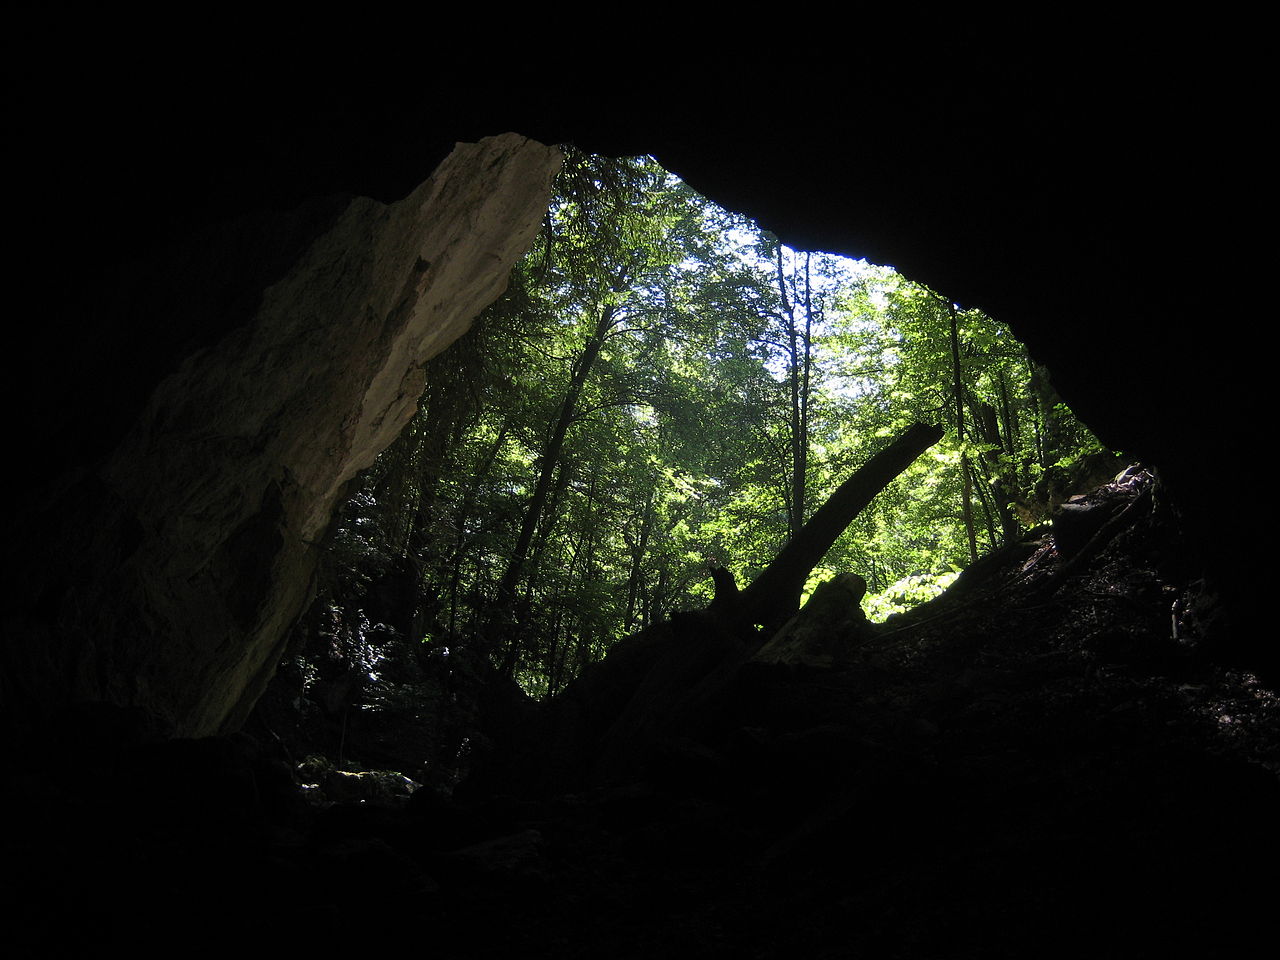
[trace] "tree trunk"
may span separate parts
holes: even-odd
[[[807,487],[809,435],[809,415],[812,367],[812,297],[810,277],[810,254],[805,256],[804,327],[802,332],[796,314],[798,293],[789,298],[781,244],[778,246],[776,264],[776,273],[785,326],[790,409],[789,420],[790,471],[784,489],[788,515],[789,536],[794,537],[804,524],[807,508]]]
[[[954,303],[948,303],[950,322],[950,342],[953,366],[954,392],[956,415],[957,439],[963,448],[965,435],[964,412],[965,403],[962,370],[959,347],[957,312]],[[976,536],[972,511],[972,481],[967,458],[962,455],[961,466],[963,487],[962,502],[962,516],[966,531],[971,564],[977,560]]]
[[[496,591],[499,608],[510,606],[523,573],[530,546],[540,521],[552,484],[552,480],[569,428],[576,414],[579,398],[618,314],[618,307],[616,303],[604,307],[572,370],[569,386],[543,453],[539,477],[525,515],[510,560]],[[626,289],[627,272],[624,268],[611,289],[616,295]]]
[[[449,622],[448,633],[451,638],[457,638],[457,613],[462,576],[466,558],[467,537],[465,532],[467,522],[482,485],[487,481],[505,442],[510,424],[503,420],[496,439],[472,479],[460,505],[454,522],[456,538],[449,564]]]
[[[841,485],[755,580],[738,594],[736,601],[711,607],[734,622],[746,624],[769,624],[791,615],[797,609],[805,583],[811,571],[846,528],[883,488],[900,474],[925,450],[941,439],[944,430],[936,426],[915,424],[873,457]]]
[[[983,442],[989,449],[984,451],[982,461],[985,468],[990,494],[994,500],[1001,527],[1001,536],[1004,543],[1011,543],[1018,539],[1020,530],[1008,505],[1015,497],[1014,486],[1008,473],[1014,454],[1012,443],[1001,432],[998,412],[994,407],[975,396],[970,395],[970,403],[977,432]]]
[[[626,618],[624,626],[624,633],[630,633],[633,629],[637,603],[644,574],[643,562],[648,548],[648,543],[655,510],[655,493],[651,491],[645,504],[641,519],[640,528],[634,546],[628,580],[628,592]]]

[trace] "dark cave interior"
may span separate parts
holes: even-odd
[[[50,941],[155,944],[180,933],[233,941],[269,930],[303,944],[411,943],[444,956],[876,956],[1181,955],[1192,946],[1227,953],[1268,930],[1278,835],[1277,651],[1266,622],[1259,563],[1256,460],[1260,350],[1246,297],[1265,186],[1249,91],[1176,75],[1163,84],[1122,83],[1109,74],[1043,78],[1030,55],[986,62],[964,82],[901,78],[850,110],[836,94],[744,104],[724,91],[663,101],[650,89],[599,102],[532,85],[518,103],[474,94],[444,103],[401,89],[374,97],[334,81],[301,96],[247,74],[232,82],[159,85],[142,69],[66,95],[49,92],[16,103],[21,139],[17,282],[37,302],[9,384],[19,421],[10,503],[26,503],[7,551],[3,720],[11,746],[7,788],[20,805],[6,878],[15,923],[43,923]],[[289,776],[251,732],[172,738],[124,695],[109,704],[75,702],[89,672],[129,653],[128,629],[106,639],[60,634],[56,625],[81,579],[124,561],[152,531],[132,528],[99,469],[121,445],[160,381],[244,328],[262,295],[341,214],[340,195],[399,201],[462,142],[509,132],[608,154],[650,153],[705,195],[761,221],[789,243],[882,262],[1007,322],[1051,372],[1060,393],[1105,442],[1139,458],[1159,475],[1158,491],[1068,587],[1037,580],[1036,540],[994,560],[898,636],[872,641],[833,673],[738,663],[717,628],[687,623],[573,709],[537,719],[495,693],[493,728],[509,735],[486,774],[457,796],[306,809]],[[683,724],[646,743],[645,768],[603,784],[547,776],[569,728],[616,718],[617,698],[643,683],[666,688]],[[1193,656],[1166,643],[1169,584],[1202,584],[1205,635]],[[44,671],[19,636],[76,650]],[[226,554],[249,571],[272,565],[252,548]]]

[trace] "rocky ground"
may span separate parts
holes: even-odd
[[[127,941],[140,948],[281,936],[294,948],[403,948],[438,957],[854,957],[1235,956],[1272,933],[1280,836],[1280,699],[1247,669],[1214,661],[1214,632],[1243,629],[1220,616],[1151,477],[1139,473],[1075,503],[1058,523],[970,569],[944,597],[876,628],[845,623],[842,645],[823,637],[824,661],[736,662],[705,709],[645,742],[628,775],[497,788],[413,791],[393,776],[350,778],[312,767],[310,798],[268,748],[248,737],[170,744],[153,743],[125,717],[81,718],[67,728],[58,764],[25,763],[8,778],[20,810],[9,819],[10,906],[52,946]]]

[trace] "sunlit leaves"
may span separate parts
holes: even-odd
[[[412,549],[420,571],[424,630],[457,647],[478,641],[544,466],[550,481],[512,615],[523,633],[516,675],[541,692],[557,690],[619,634],[711,598],[706,562],[714,558],[745,584],[766,565],[787,538],[800,333],[808,337],[812,363],[805,380],[806,493],[810,511],[890,437],[912,422],[956,423],[948,304],[934,292],[884,267],[791,250],[753,224],[710,205],[648,158],[606,159],[570,154],[542,232],[514,273],[506,295],[479,319],[471,336],[441,358],[413,442],[380,461],[357,511],[378,519],[373,533],[351,521],[341,542],[352,563],[386,563],[390,551]],[[964,437],[951,433],[880,495],[829,552],[815,578],[850,569],[869,580],[869,608],[884,613],[936,593],[968,556],[960,508],[962,462],[975,466],[982,484],[1003,483],[1012,494],[1029,497],[1040,476],[1095,446],[1005,328],[976,310],[957,312],[964,403],[971,408]],[[561,450],[550,450],[548,440],[593,339],[599,348],[577,389]],[[394,546],[374,547],[384,530],[400,531]],[[989,542],[999,540],[996,518],[984,516]],[[999,508],[990,491],[979,498],[982,511]]]

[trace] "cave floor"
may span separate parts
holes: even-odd
[[[734,718],[713,742],[673,742],[653,760],[645,782],[510,810],[510,861],[478,851],[457,886],[441,885],[442,918],[480,932],[487,951],[527,956],[890,957],[1174,956],[1241,951],[1266,931],[1275,908],[1280,802],[1280,701],[1256,676],[1210,664],[1172,636],[1175,598],[1181,611],[1209,601],[1166,581],[1159,552],[1143,555],[1139,530],[1067,584],[1055,587],[1036,568],[1054,565],[1048,541],[1031,543],[977,583],[882,633],[838,669],[762,669],[743,676]],[[507,886],[488,886],[495,870]]]
[[[164,789],[159,776],[112,796],[113,772],[99,769],[73,792],[57,777],[21,786],[26,805],[9,827],[15,915],[55,945],[123,940],[143,949],[277,935],[286,949],[406,947],[438,957],[978,957],[1243,955],[1273,921],[1280,836],[1280,700],[1259,678],[1204,657],[1195,635],[1213,620],[1213,606],[1155,519],[1132,524],[1070,578],[1050,579],[1061,566],[1049,538],[1028,541],[964,578],[944,598],[887,625],[832,669],[764,666],[743,671],[716,735],[672,739],[650,757],[644,776],[616,786],[526,798],[511,794],[458,800],[419,792],[409,802],[271,806],[260,783],[256,806],[237,805],[232,774],[211,778],[197,801]]]

